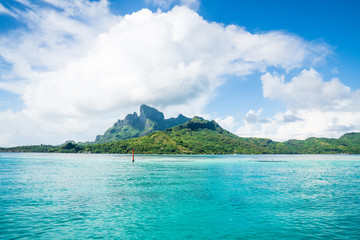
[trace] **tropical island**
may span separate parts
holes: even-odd
[[[137,154],[360,154],[360,133],[348,133],[337,139],[333,138],[318,138],[312,137],[305,140],[290,140],[283,142],[277,142],[270,139],[262,138],[250,138],[240,137],[224,129],[217,122],[206,120],[200,117],[187,118],[181,114],[176,118],[165,119],[163,113],[147,105],[141,105],[140,110],[140,116],[136,113],[128,114],[124,120],[119,120],[102,135],[98,135],[94,142],[78,143],[70,141],[58,146],[46,145],[22,146],[6,148],[0,148],[0,152],[43,152],[66,153],[111,153],[126,154],[131,153],[134,148]]]

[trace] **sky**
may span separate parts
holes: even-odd
[[[91,1],[85,0],[0,0],[0,146],[47,144],[57,145],[69,140],[85,142],[92,141],[119,119],[123,119],[128,113],[138,112],[141,104],[153,106],[164,113],[166,118],[175,117],[181,113],[188,117],[199,116],[216,121],[224,128],[242,137],[264,137],[279,141],[312,137],[326,137],[337,138],[346,133],[360,131],[360,27],[360,2],[356,0],[295,0],[291,1],[245,0],[238,1],[192,0],[106,0]]]

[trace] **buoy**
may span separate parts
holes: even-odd
[[[132,162],[134,162],[134,154],[135,150],[133,148],[132,152],[133,152],[132,158]]]

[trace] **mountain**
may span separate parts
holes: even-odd
[[[237,136],[222,128],[214,121],[209,121],[199,117],[195,117],[190,119],[180,114],[177,118],[164,119],[164,114],[153,108],[143,104],[140,108],[140,116],[136,113],[128,114],[124,120],[119,120],[109,129],[104,134],[97,137],[95,142],[91,143],[76,143],[73,141],[69,141],[59,146],[42,145],[28,146],[22,146],[10,148],[0,148],[0,152],[53,152],[76,153],[131,153],[134,148],[136,153],[145,154],[360,154],[360,133],[348,133],[339,138],[317,138],[313,137],[303,140],[290,140],[283,142],[277,142],[270,139],[262,138],[245,138]]]
[[[256,154],[269,153],[266,148],[247,141],[223,129],[214,121],[208,121],[198,117],[194,118],[183,124],[161,131],[155,131],[145,136],[108,143],[86,145],[79,149],[79,145],[64,146],[52,151],[57,152],[81,152],[104,153],[130,153],[134,148],[136,153],[151,154]]]
[[[360,154],[360,133],[348,133],[337,139],[321,138],[309,138],[305,140],[289,140],[285,142],[278,142],[263,138],[243,138],[233,134],[222,128],[214,121],[209,121],[199,117],[196,117],[183,124],[161,131],[152,132],[145,136],[134,138],[121,140],[114,142],[99,144],[82,145],[70,143],[64,146],[50,150],[50,152],[80,152],[103,153],[131,153],[133,148],[138,154]]]
[[[95,144],[112,142],[124,139],[134,138],[146,135],[154,131],[161,131],[184,123],[192,119],[186,117],[181,114],[176,118],[165,119],[163,113],[149,106],[143,104],[140,107],[140,116],[135,112],[126,116],[124,120],[119,120],[110,128],[102,135],[97,136],[94,142]]]
[[[348,133],[337,139],[333,138],[317,138],[313,137],[303,140],[289,140],[281,144],[279,142],[276,153],[288,153],[311,154],[360,154],[360,133]]]

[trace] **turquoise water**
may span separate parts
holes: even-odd
[[[360,239],[360,156],[337,155],[333,156],[306,155],[204,156],[136,156],[136,162],[132,164],[130,155],[83,155],[61,154],[26,154],[0,153],[0,239],[102,239],[338,239]]]

